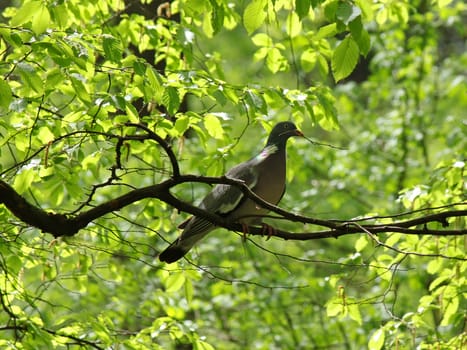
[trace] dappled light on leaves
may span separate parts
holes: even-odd
[[[3,1],[0,6],[0,252],[0,348],[11,349],[183,349],[325,349],[336,348],[405,349],[460,349],[465,346],[466,226],[465,111],[467,107],[465,67],[465,4],[461,1],[398,1],[174,1],[24,1]],[[232,167],[260,153],[273,126],[281,121],[293,121],[307,138],[291,140],[287,150],[286,191],[278,207],[263,201],[243,181],[223,176]],[[270,226],[245,226],[200,208],[198,202],[218,184],[232,186],[269,213],[262,218]],[[180,233],[178,227],[191,215],[200,216],[218,227],[177,263],[161,264],[156,258]]]

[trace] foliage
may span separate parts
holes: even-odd
[[[461,1],[423,1],[253,0],[245,2],[179,0],[169,4],[152,1],[24,0],[1,6],[0,41],[0,179],[39,208],[71,217],[134,189],[162,182],[171,176],[171,161],[158,142],[141,138],[140,123],[169,143],[176,155],[183,174],[219,175],[259,150],[268,131],[277,120],[292,119],[307,135],[337,148],[295,140],[288,148],[288,190],[280,206],[289,211],[319,218],[347,220],[372,217],[364,222],[385,224],[450,209],[465,209],[465,111],[467,107],[465,31],[466,5]],[[225,230],[214,231],[186,260],[173,265],[162,265],[154,258],[177,234],[175,227],[185,216],[161,200],[144,199],[94,221],[75,235],[56,238],[26,224],[4,206],[0,206],[0,305],[0,347],[15,349],[64,348],[183,349],[233,349],[382,348],[461,349],[466,345],[466,279],[465,236],[405,235],[401,233],[347,235],[336,240],[284,241],[239,236]],[[193,203],[210,189],[193,183],[173,187],[172,194]],[[430,225],[427,230],[451,229],[465,230],[465,216]],[[315,226],[271,219],[274,225],[291,232],[312,231]]]

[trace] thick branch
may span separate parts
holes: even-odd
[[[27,224],[38,228],[57,237],[74,235],[93,221],[107,214],[121,209],[140,200],[154,198],[158,199],[181,211],[203,217],[217,225],[235,231],[242,231],[241,225],[228,222],[218,215],[204,211],[173,196],[170,190],[174,186],[188,182],[195,182],[211,184],[227,184],[239,187],[245,194],[259,205],[268,209],[282,218],[292,221],[311,224],[328,228],[330,230],[299,233],[293,233],[277,230],[274,235],[287,240],[303,240],[327,238],[362,232],[370,232],[374,234],[385,232],[398,232],[406,234],[425,234],[441,236],[452,235],[467,235],[467,229],[453,230],[431,230],[426,227],[427,223],[440,222],[446,227],[448,218],[467,216],[467,210],[451,210],[423,216],[413,219],[386,224],[362,224],[358,221],[351,221],[321,220],[291,213],[264,201],[253,193],[242,181],[225,177],[218,178],[187,175],[181,175],[169,179],[159,184],[133,190],[121,196],[96,206],[75,216],[69,216],[62,214],[49,213],[29,203],[5,182],[0,180],[0,204],[4,204],[17,218]],[[263,235],[265,231],[257,227],[249,227],[249,233],[257,235]],[[426,225],[422,228],[412,228],[421,225]]]

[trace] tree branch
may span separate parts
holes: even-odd
[[[164,150],[167,154],[170,160],[172,167],[173,177],[177,177],[180,176],[180,171],[179,167],[178,162],[170,144],[168,143],[162,138],[147,127],[145,125],[133,123],[127,123],[124,125],[130,126],[144,130],[147,134],[149,138],[157,142]]]
[[[350,221],[325,220],[317,219],[288,212],[263,200],[257,196],[240,180],[224,177],[209,177],[189,175],[180,175],[166,180],[158,184],[133,190],[121,196],[98,205],[91,209],[72,216],[47,212],[29,203],[8,184],[0,179],[0,204],[4,204],[17,218],[24,222],[56,237],[74,235],[93,221],[107,214],[121,209],[140,200],[154,198],[166,203],[181,211],[205,218],[218,226],[234,231],[242,231],[242,226],[237,223],[227,222],[224,218],[187,203],[177,198],[170,192],[171,188],[183,183],[227,184],[239,187],[247,197],[253,200],[260,206],[268,209],[282,218],[291,221],[315,225],[328,228],[328,230],[311,232],[293,233],[275,229],[274,236],[288,240],[306,240],[328,238],[364,232],[375,234],[386,232],[397,232],[407,234],[412,234],[442,236],[455,236],[467,234],[467,229],[449,230],[433,230],[427,228],[427,223],[440,222],[443,227],[447,227],[449,218],[467,216],[467,210],[450,210],[422,216],[412,219],[395,222],[388,224],[362,224],[360,220]],[[264,235],[264,229],[257,227],[249,227],[249,233],[255,235]],[[424,228],[413,228],[423,224]]]

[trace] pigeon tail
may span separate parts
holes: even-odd
[[[172,244],[161,253],[160,252],[159,259],[161,262],[172,263],[177,261],[183,257],[188,251],[188,249],[185,249],[180,246],[176,244]]]

